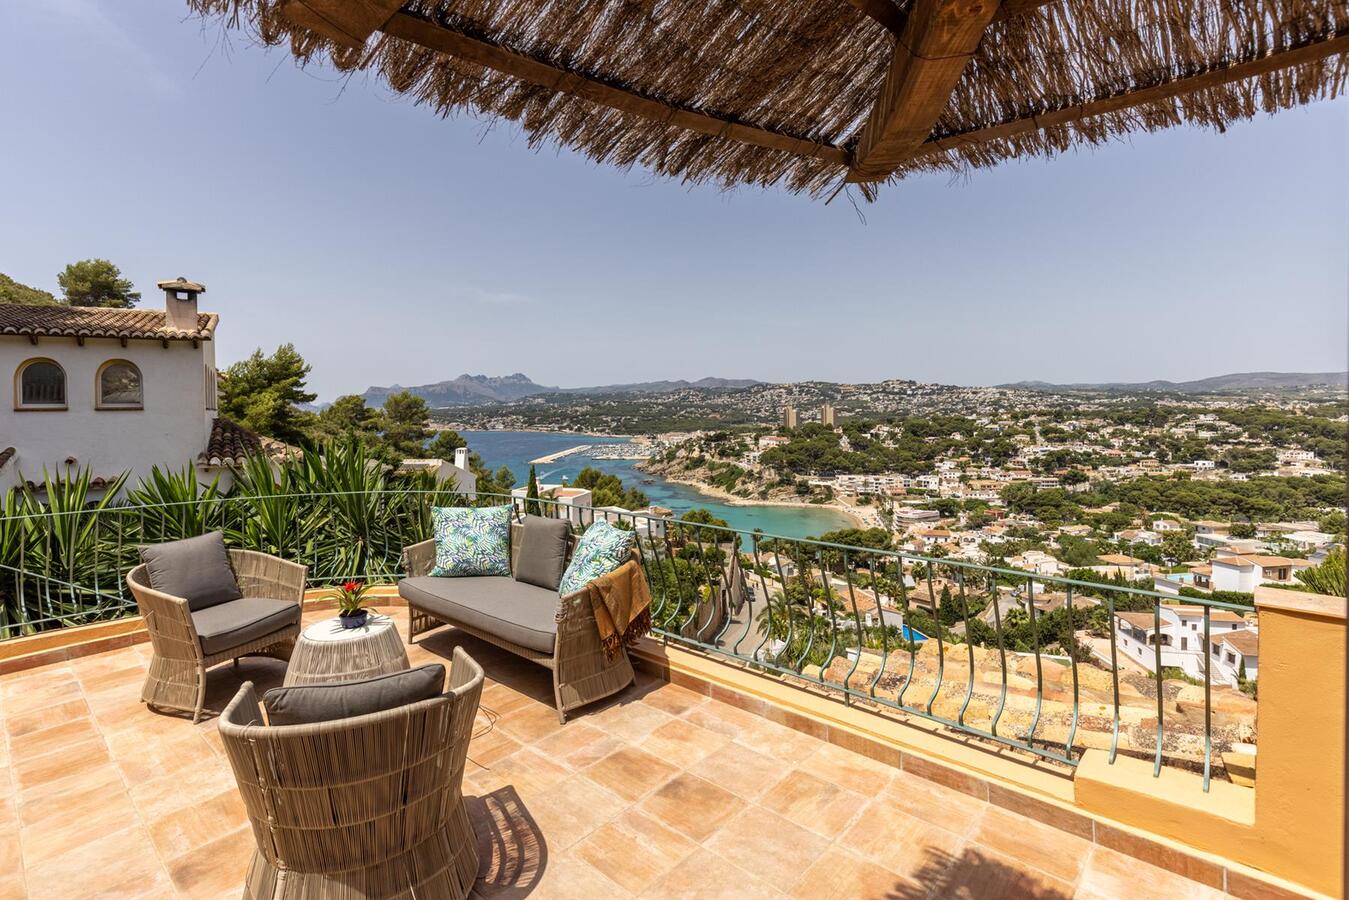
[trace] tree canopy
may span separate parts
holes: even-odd
[[[52,293],[19,282],[0,272],[0,303],[27,305],[55,305],[57,301]]]
[[[306,380],[310,367],[291,343],[282,344],[271,356],[266,356],[260,348],[247,358],[232,365],[225,371],[220,393],[219,406],[222,414],[256,433],[299,446],[307,438],[316,418],[313,414],[303,411],[297,405],[312,402],[317,396],[306,389]]]
[[[67,265],[57,278],[66,303],[71,306],[121,308],[131,308],[142,298],[131,281],[122,277],[120,269],[107,259],[96,258],[78,261]]]

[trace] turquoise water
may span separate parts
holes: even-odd
[[[699,492],[694,488],[657,479],[650,485],[641,482],[654,477],[637,469],[635,460],[597,460],[578,454],[536,468],[539,481],[555,483],[565,478],[570,481],[587,465],[620,477],[626,486],[639,488],[646,493],[652,504],[669,508],[679,515],[693,508],[703,507],[741,531],[761,530],[765,533],[791,537],[810,537],[853,524],[848,517],[828,509],[764,506],[731,506]],[[527,480],[530,460],[577,445],[621,442],[625,439],[570,434],[508,431],[465,431],[460,433],[493,471],[505,464],[515,475],[518,486]]]

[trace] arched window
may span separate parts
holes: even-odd
[[[66,380],[65,372],[55,361],[48,359],[33,359],[22,364],[17,375],[16,398],[16,408],[25,409],[65,409],[67,403]]]
[[[143,388],[140,370],[131,362],[124,360],[110,360],[101,366],[98,373],[96,391],[98,409],[143,409]]]

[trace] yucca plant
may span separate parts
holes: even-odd
[[[222,518],[227,541],[234,545],[302,562],[308,562],[305,552],[314,531],[324,525],[311,497],[301,496],[301,489],[294,474],[294,464],[288,461],[275,464],[262,454],[253,454],[246,458],[243,465],[234,473],[235,482]]]
[[[384,574],[389,535],[386,529],[388,504],[398,504],[398,488],[390,491],[386,477],[386,463],[371,454],[369,447],[353,437],[308,448],[294,468],[303,492],[315,497],[316,511],[321,511],[324,528],[315,532],[313,550],[315,574],[326,578]]]
[[[141,532],[141,540],[146,543],[159,543],[201,535],[219,526],[221,517],[219,479],[214,479],[208,484],[201,483],[193,466],[189,465],[178,471],[163,470],[158,466],[152,467],[150,474],[139,483],[138,487],[127,494],[127,502],[134,507],[144,507],[135,514]]]
[[[0,501],[0,638],[7,638],[28,632],[28,610],[26,585],[21,583],[25,558],[25,543],[32,532],[32,522],[27,515],[28,499],[26,494],[17,487],[7,492]]]
[[[117,499],[128,477],[123,473],[104,486],[102,497],[90,500],[93,478],[88,468],[56,477],[44,469],[45,502],[41,502],[30,492],[27,501],[27,516],[33,531],[27,542],[25,570],[42,576],[42,595],[39,601],[45,617],[55,617],[67,624],[77,624],[88,616],[96,617],[107,607],[121,604],[120,575],[122,560],[118,552],[123,536],[119,531],[116,519]]]

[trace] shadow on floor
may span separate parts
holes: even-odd
[[[507,785],[481,797],[465,797],[465,803],[477,837],[479,854],[479,876],[474,890],[477,895],[507,900],[526,897],[540,885],[547,867],[548,857],[547,845],[541,831],[524,805],[514,787]]]
[[[933,848],[926,850],[921,867],[908,874],[909,881],[897,884],[883,896],[888,900],[926,900],[930,898],[958,898],[962,900],[1069,900],[1070,895],[1049,882],[1022,868],[1007,863],[973,847],[968,847],[957,855]]]

